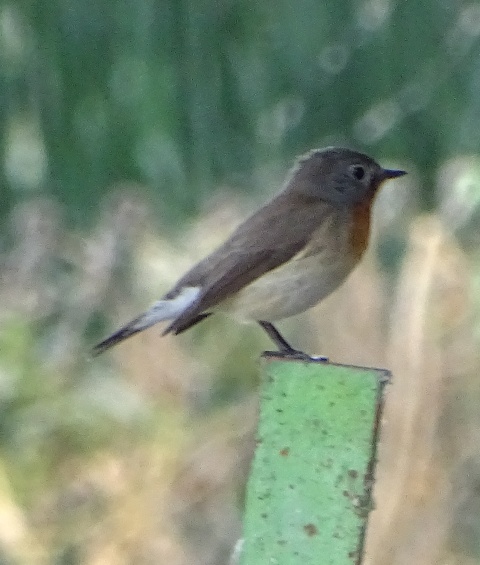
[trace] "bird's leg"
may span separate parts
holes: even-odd
[[[275,327],[272,323],[265,321],[259,321],[260,326],[265,330],[268,335],[279,349],[279,351],[290,352],[297,352],[286,340]]]
[[[265,351],[262,355],[263,357],[286,358],[306,361],[327,362],[328,358],[321,356],[311,356],[299,350],[294,349],[279,332],[271,322],[263,321],[258,321],[259,325],[263,328],[278,348],[278,351]]]

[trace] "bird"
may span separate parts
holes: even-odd
[[[243,321],[258,323],[277,347],[276,351],[266,353],[281,357],[306,360],[315,358],[290,345],[273,323],[311,308],[338,288],[359,262],[368,246],[373,202],[383,181],[403,176],[407,171],[383,168],[373,158],[349,148],[328,147],[312,150],[300,157],[290,171],[280,192],[237,227],[226,241],[182,276],[170,291],[143,313],[113,333],[94,347],[92,352],[95,356],[128,338],[162,321],[169,322],[162,335],[180,334],[213,314],[223,313]]]

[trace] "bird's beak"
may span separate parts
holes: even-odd
[[[384,169],[383,168],[381,175],[381,179],[384,180],[391,179],[403,176],[403,175],[407,174],[407,172],[402,170]]]

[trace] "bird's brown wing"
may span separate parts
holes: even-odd
[[[189,271],[164,298],[172,298],[186,286],[199,287],[201,292],[196,301],[190,306],[168,326],[164,333],[178,333],[190,325],[199,316],[234,294],[262,275],[286,262],[304,248],[325,212],[325,205],[316,205],[311,202],[295,201],[290,197],[280,206],[269,204],[251,217],[219,248]],[[280,195],[277,200],[285,195]]]
[[[281,252],[275,250],[264,250],[253,253],[232,253],[217,265],[222,268],[222,274],[217,279],[208,281],[208,285],[202,287],[202,291],[197,300],[169,325],[164,333],[178,333],[191,324],[196,318],[238,291],[262,275],[285,262],[297,252],[297,246],[292,246]]]

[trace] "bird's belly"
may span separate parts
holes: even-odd
[[[320,254],[293,260],[264,275],[221,304],[217,310],[226,312],[246,321],[251,320],[274,321],[300,313],[313,306],[340,286],[353,268],[355,263],[338,261],[338,256],[327,256]]]

